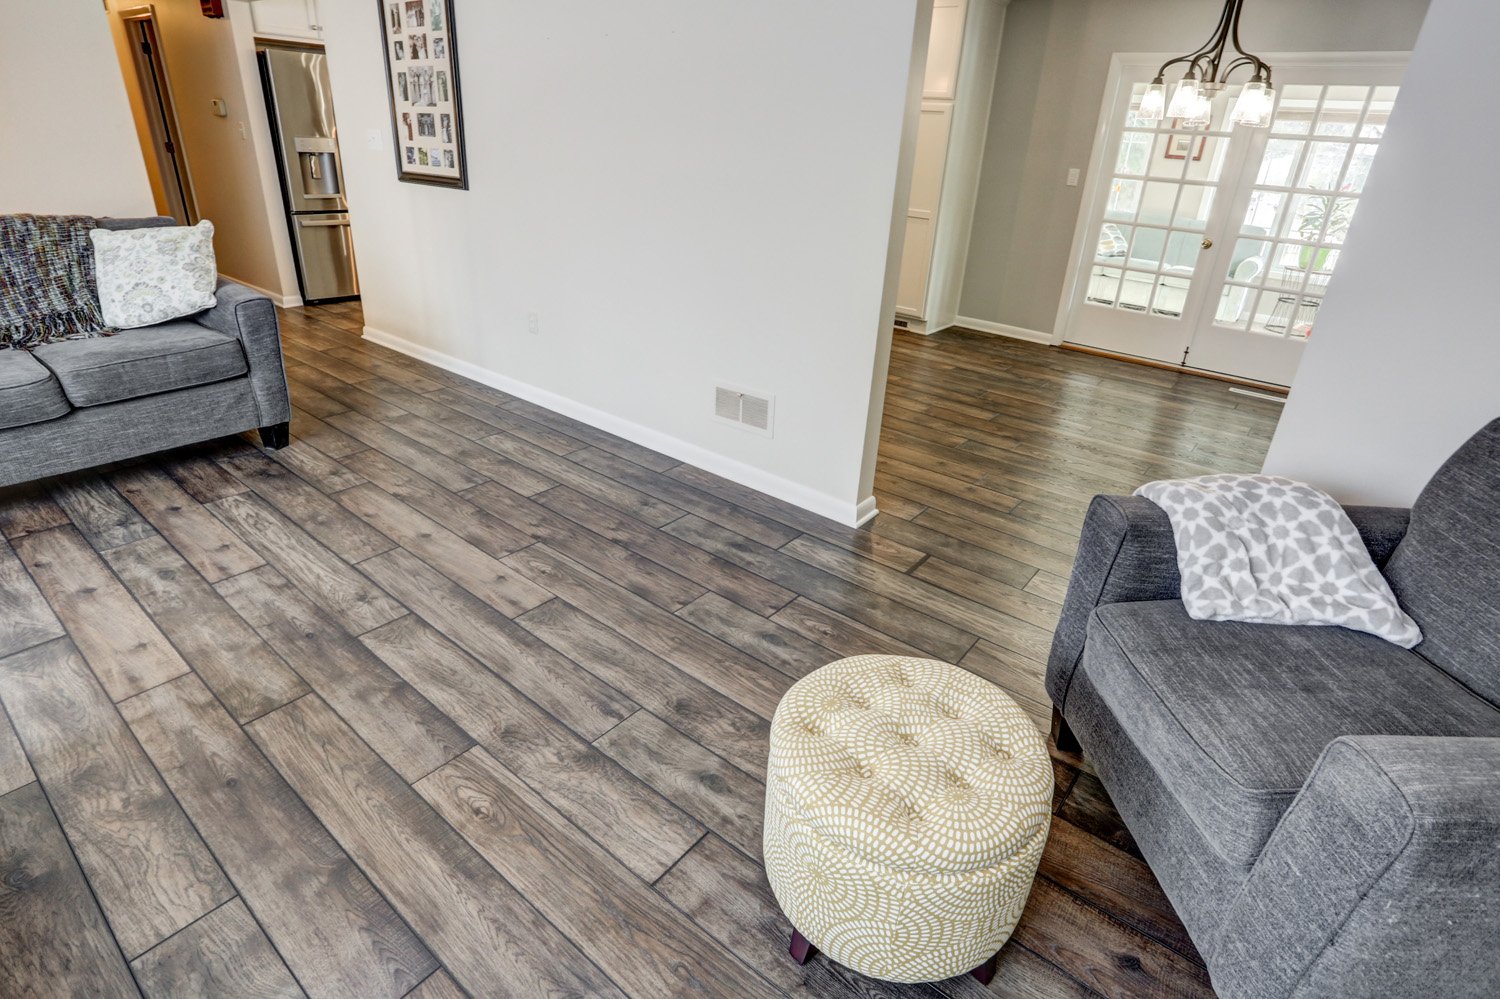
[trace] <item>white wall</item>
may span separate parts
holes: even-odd
[[[1495,283],[1500,271],[1500,191],[1495,184],[1500,138],[1483,126],[1484,105],[1500,92],[1500,64],[1493,58],[1492,41],[1500,35],[1500,7],[1491,0],[1433,0],[1340,266],[1303,359],[1265,465],[1265,471],[1315,482],[1346,502],[1408,505],[1441,462],[1481,425],[1500,415],[1500,337],[1497,333]]]
[[[1083,185],[1067,187],[1064,180],[1070,166],[1087,171],[1112,53],[1121,52],[1188,52],[1212,32],[1222,4],[1203,0],[1011,0],[1006,21],[960,308],[961,317],[1051,334],[1066,275]],[[1429,0],[1256,0],[1244,9],[1241,38],[1247,49],[1260,52],[1409,51]]]
[[[456,21],[471,190],[464,192],[396,182],[378,10],[369,0],[321,0],[370,336],[463,366],[465,371],[804,506],[848,521],[855,517],[880,330],[890,319],[882,304],[898,170],[918,0],[849,0],[686,3],[675,0],[457,3]],[[713,387],[719,380],[776,395],[776,434],[770,440],[712,420]],[[540,313],[540,336],[527,334],[527,311]]]
[[[0,212],[129,216],[154,214],[154,203],[107,26],[96,0],[0,0],[0,22],[8,26],[3,65],[10,92],[0,107]]]

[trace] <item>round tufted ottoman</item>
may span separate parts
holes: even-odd
[[[797,681],[782,698],[772,721],[766,792],[763,859],[772,890],[794,929],[792,956],[803,962],[814,947],[854,971],[882,980],[905,983],[933,981],[972,971],[987,983],[996,953],[1014,929],[1029,893],[1048,832],[1054,776],[1042,736],[1028,716],[1002,690],[958,667],[934,661],[868,654],[834,662]]]

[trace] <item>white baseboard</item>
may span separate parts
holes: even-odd
[[[482,367],[367,325],[362,329],[365,339],[554,411],[824,517],[849,526],[859,526],[877,513],[874,496],[855,504],[844,501],[702,447],[547,390]]]
[[[960,316],[955,319],[954,326],[990,334],[999,335],[1031,342],[1049,345],[1054,344],[1054,336],[1049,333],[995,322]]]
[[[267,296],[278,306],[282,308],[294,308],[303,306],[303,300],[300,295],[283,295],[250,283],[234,276],[220,273],[220,277],[224,279],[229,280]]]

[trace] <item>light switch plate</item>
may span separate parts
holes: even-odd
[[[1081,172],[1079,168],[1070,168],[1067,172],[1066,182],[1067,186],[1074,187],[1078,186],[1080,180]]]

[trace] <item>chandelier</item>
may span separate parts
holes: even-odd
[[[1209,124],[1214,97],[1226,87],[1231,73],[1243,66],[1252,67],[1253,73],[1236,100],[1230,116],[1232,123],[1264,128],[1270,124],[1275,104],[1275,94],[1271,82],[1271,67],[1258,57],[1245,51],[1239,42],[1239,23],[1244,0],[1226,0],[1218,25],[1210,39],[1193,52],[1164,63],[1142,97],[1137,115],[1145,121],[1156,122],[1167,116],[1180,120],[1184,127],[1205,127]],[[1187,69],[1168,103],[1163,76],[1169,67],[1186,63]],[[1231,45],[1230,61],[1225,64],[1226,50]]]

